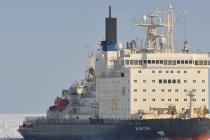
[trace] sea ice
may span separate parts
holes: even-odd
[[[38,115],[36,114],[37,115],[31,114],[8,114],[4,115],[6,114],[1,114],[0,117],[0,140],[14,138],[22,138],[22,136],[18,133],[17,129],[18,130],[19,125],[21,125],[24,120],[25,117],[30,116],[43,116],[43,114]]]

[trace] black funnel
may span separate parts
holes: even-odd
[[[109,16],[110,17],[106,18],[106,41],[111,42],[114,44],[118,43],[117,42],[117,18],[112,18],[111,15],[111,6],[109,6]]]

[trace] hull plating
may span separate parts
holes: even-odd
[[[175,140],[185,140],[183,139],[192,140],[190,139],[197,140],[205,140],[209,139],[210,129],[210,119],[196,119],[165,119],[143,120],[120,120],[106,121],[98,123],[97,122],[93,123],[89,122],[89,123],[67,123],[62,124],[56,123],[48,124],[50,123],[34,123],[32,128],[27,128],[21,127],[19,130],[25,139],[34,140],[48,140],[46,139],[55,140],[66,140],[70,139],[77,140],[108,140],[124,139],[122,140],[150,139],[165,138]]]

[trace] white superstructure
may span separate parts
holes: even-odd
[[[142,42],[139,47],[134,40],[123,46],[122,43],[117,43],[116,24],[116,18],[111,18],[111,6],[109,10],[109,16],[106,20],[106,40],[101,42],[101,47],[95,56],[89,52],[88,61],[88,66],[85,79],[80,82],[75,82],[68,90],[64,90],[61,97],[57,97],[53,106],[48,109],[47,118],[71,118],[76,119],[80,118],[84,119],[95,118],[120,119],[131,119],[136,118],[140,119],[163,118],[180,117],[180,118],[203,117],[208,113],[208,83],[208,70],[210,66],[210,54],[190,53],[186,40],[178,53],[174,51],[173,29],[174,23],[174,16],[182,14],[182,12],[178,12],[174,13],[172,6],[170,5],[167,11],[151,11],[148,15],[143,17],[142,20],[135,24],[137,26],[142,26],[147,28],[147,37],[145,43]],[[167,18],[159,18],[160,13],[164,14]]]
[[[147,27],[147,38],[145,43],[141,46],[137,46],[135,41],[128,43],[126,47],[122,47],[122,44],[112,44],[116,48],[109,50],[103,48],[107,46],[102,43],[102,49],[97,53],[95,66],[96,86],[96,91],[99,104],[99,117],[104,118],[129,119],[136,116],[145,116],[151,114],[156,117],[162,117],[173,114],[177,117],[182,115],[189,111],[190,101],[189,92],[193,91],[195,96],[193,97],[192,108],[192,117],[200,117],[208,108],[208,83],[209,85],[208,76],[208,70],[210,66],[210,57],[208,54],[190,53],[188,47],[186,40],[180,52],[174,52],[173,39],[173,27],[174,13],[171,4],[166,12],[167,18],[160,20],[158,17],[159,11],[153,11],[147,16],[149,17],[144,16],[143,20],[135,25]],[[166,35],[157,33],[162,27],[166,30]]]

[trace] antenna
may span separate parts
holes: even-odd
[[[187,34],[186,23],[186,19],[184,17],[184,39],[187,40]]]
[[[174,26],[173,28],[174,24],[174,13],[172,5],[172,2],[169,6],[167,14],[168,17],[167,22],[167,42],[168,48],[170,53],[173,53],[174,51],[174,45],[173,47],[174,43],[173,36],[174,30]]]
[[[171,0],[171,2],[167,10],[165,11],[154,10],[147,15],[147,17],[146,16],[142,16],[144,17],[133,25],[145,27],[147,28],[147,36],[145,44],[145,48],[147,52],[157,52],[174,53],[174,19],[177,18],[177,17],[185,14],[185,12],[179,11],[175,11],[173,8],[173,0]],[[160,49],[164,47],[160,45],[164,45],[158,40],[162,40],[164,37],[166,38],[165,46],[168,46],[163,49]],[[147,19],[148,16],[149,19]],[[159,16],[159,20],[158,18]],[[162,30],[162,34],[161,32]]]
[[[171,7],[172,6],[173,6],[174,1],[172,0],[170,2]]]
[[[85,45],[85,48],[89,49],[88,50],[88,69],[93,66],[92,64],[93,62],[91,61],[93,61],[91,57],[92,57],[92,54],[90,50],[90,46],[89,45]]]
[[[111,6],[109,6],[109,18],[111,18]]]

